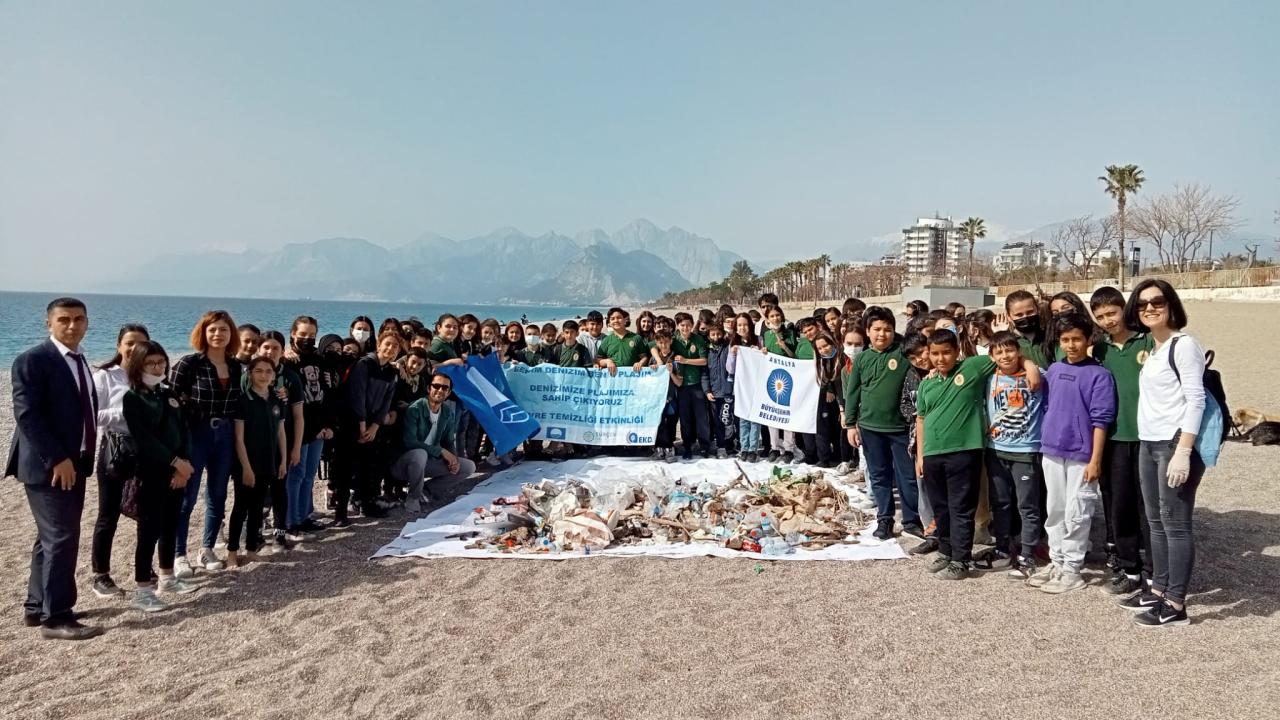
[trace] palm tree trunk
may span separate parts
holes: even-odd
[[[1118,249],[1119,257],[1118,274],[1119,288],[1122,293],[1125,289],[1125,266],[1126,262],[1125,253],[1126,229],[1125,214],[1125,199],[1122,194],[1117,200],[1118,205],[1119,231]]]

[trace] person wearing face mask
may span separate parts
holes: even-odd
[[[317,348],[318,321],[313,317],[302,315],[295,319],[290,330],[290,342],[295,360],[286,359],[284,366],[301,380],[303,418],[299,462],[291,466],[286,480],[287,498],[287,531],[297,538],[324,528],[312,519],[314,482],[319,468],[326,440],[333,439],[336,425],[335,390],[339,377],[331,370],[336,358],[328,357]],[[325,349],[341,342],[336,334],[323,337]]]
[[[1047,369],[1057,357],[1060,350],[1048,342],[1047,334],[1044,329],[1041,310],[1038,300],[1031,292],[1024,290],[1017,290],[1007,295],[1005,303],[1006,313],[1019,337],[1020,350],[1024,358],[1030,359],[1042,368]]]
[[[860,450],[850,444],[847,435],[848,427],[845,420],[845,400],[844,388],[855,358],[866,345],[866,338],[860,315],[847,318],[842,325],[843,331],[840,336],[842,340],[839,368],[840,372],[841,391],[837,399],[840,414],[839,421],[841,430],[838,446],[840,461],[836,468],[836,473],[843,476],[852,473],[858,468],[860,461]]]
[[[838,351],[835,339],[826,331],[819,331],[812,341],[816,355],[817,379],[820,389],[816,430],[816,453],[819,467],[832,468],[837,467],[838,448],[841,431],[841,416],[839,399],[843,394],[841,379],[841,355]]]
[[[145,613],[165,610],[169,605],[156,595],[157,591],[168,594],[189,594],[198,588],[175,576],[174,565],[178,522],[184,498],[184,487],[193,474],[189,430],[177,399],[163,383],[168,369],[168,356],[158,343],[145,341],[133,346],[124,358],[124,367],[129,388],[121,399],[122,415],[126,426],[137,447],[136,465],[137,489],[137,540],[134,560],[137,588],[130,606]],[[159,560],[158,581],[152,579],[152,558]]]
[[[371,319],[366,316],[358,316],[352,322],[349,329],[349,337],[353,339],[361,346],[357,356],[360,356],[374,351],[373,334],[374,325]]]

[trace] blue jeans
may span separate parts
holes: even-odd
[[[761,448],[761,425],[738,417],[738,431],[740,442],[740,450],[743,452],[760,452]]]
[[[1138,468],[1144,507],[1150,529],[1150,552],[1153,568],[1152,589],[1163,592],[1168,599],[1185,605],[1195,561],[1196,553],[1192,519],[1198,487],[1205,471],[1205,466],[1198,452],[1192,450],[1190,472],[1187,482],[1176,488],[1169,488],[1167,480],[1167,468],[1176,447],[1176,440],[1162,442],[1141,441],[1138,460]]]
[[[902,522],[904,526],[921,524],[918,508],[918,489],[913,461],[908,452],[908,433],[904,431],[893,433],[880,432],[859,427],[866,458],[868,479],[877,508],[877,521],[893,521],[895,513],[894,488],[895,480],[902,503]]]
[[[207,420],[194,421],[191,428],[191,461],[193,472],[187,484],[178,525],[175,552],[178,557],[186,554],[190,517],[198,499],[201,476],[207,471],[205,515],[202,542],[203,548],[213,548],[224,516],[230,476],[236,463],[233,422],[224,418],[217,428],[212,428]]]
[[[319,466],[324,445],[324,440],[317,439],[302,444],[300,450],[300,462],[289,469],[286,484],[288,501],[287,505],[288,509],[287,525],[290,529],[297,527],[309,518],[313,510],[312,502],[314,482]]]

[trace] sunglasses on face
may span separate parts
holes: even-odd
[[[1146,310],[1149,306],[1153,309],[1157,310],[1166,308],[1168,304],[1167,299],[1162,296],[1157,296],[1147,299],[1140,299],[1136,304],[1137,309],[1140,311]]]
[[[451,390],[451,386],[449,385],[437,383],[433,383],[429,385],[429,389],[444,392],[448,392]]]

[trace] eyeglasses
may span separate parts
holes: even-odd
[[[445,392],[451,391],[451,386],[449,385],[437,383],[433,383],[429,385],[429,389]]]
[[[1168,300],[1162,296],[1157,296],[1147,299],[1141,299],[1136,302],[1136,307],[1139,311],[1143,311],[1149,306],[1153,309],[1158,310],[1166,308],[1168,304]]]

